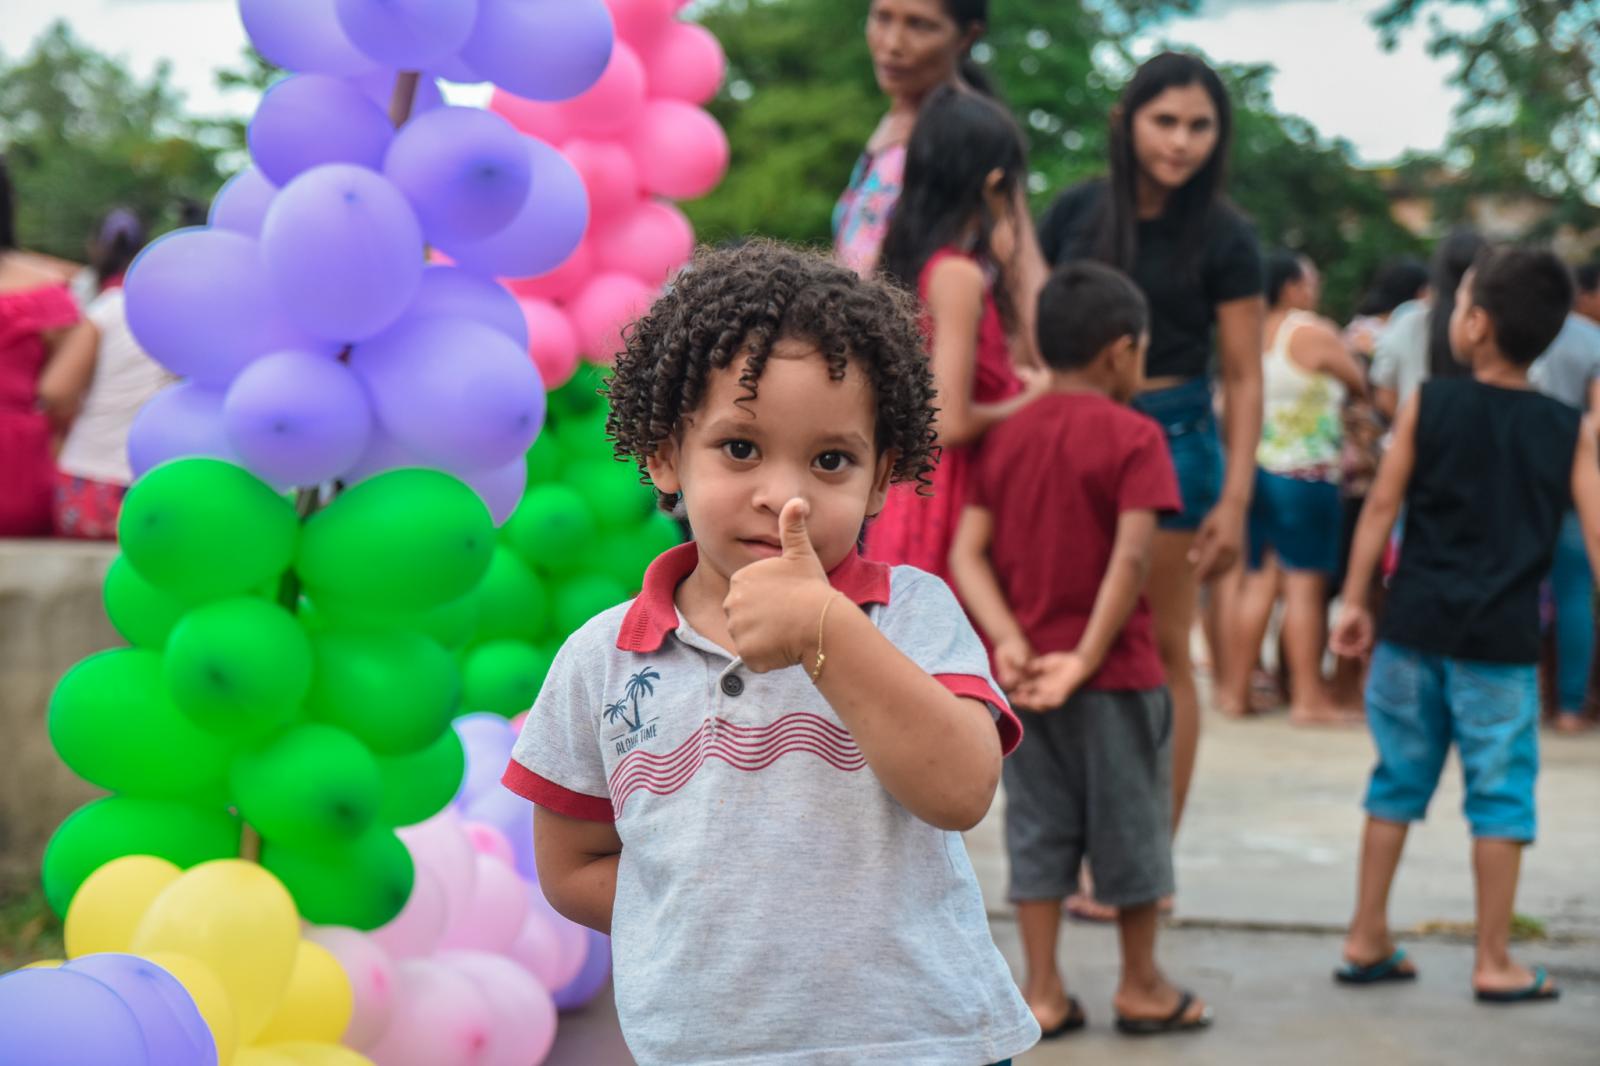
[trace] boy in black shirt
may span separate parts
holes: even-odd
[[[1549,252],[1495,248],[1482,255],[1460,284],[1450,326],[1451,347],[1473,376],[1428,381],[1399,412],[1392,442],[1360,518],[1331,647],[1340,655],[1361,656],[1373,647],[1373,622],[1366,605],[1370,579],[1403,501],[1407,519],[1399,562],[1387,603],[1367,689],[1367,713],[1379,757],[1368,788],[1357,905],[1336,979],[1349,985],[1413,979],[1417,971],[1389,937],[1386,902],[1410,822],[1423,818],[1452,740],[1458,748],[1466,782],[1465,813],[1473,832],[1478,942],[1472,986],[1481,1002],[1553,1000],[1559,994],[1542,967],[1531,971],[1509,958],[1509,936],[1522,847],[1535,837],[1534,784],[1537,768],[1538,587],[1549,566],[1561,519],[1570,502],[1576,505],[1591,561],[1600,566],[1600,424],[1529,388],[1526,369],[1555,338],[1572,304],[1573,287],[1566,267]]]

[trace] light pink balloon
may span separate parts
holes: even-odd
[[[643,55],[650,96],[682,100],[692,104],[704,104],[715,95],[726,74],[726,55],[716,36],[700,24],[673,21],[658,37]]]
[[[468,821],[464,823],[464,828],[476,853],[499,859],[509,866],[515,866],[515,857],[509,842],[501,831],[484,823]]]
[[[436,949],[445,930],[449,915],[446,894],[437,875],[431,870],[418,865],[411,894],[402,910],[392,921],[368,934],[373,942],[393,959],[430,956]]]
[[[572,135],[571,122],[561,107],[555,104],[525,99],[497,88],[491,98],[489,109],[505,118],[520,131],[552,145],[558,145]]]
[[[557,1011],[549,992],[538,979],[521,966],[506,957],[478,952],[450,952],[439,956],[439,962],[472,982],[494,1016],[493,1036],[480,1062],[482,1066],[522,1066],[542,1062],[554,1042],[557,1026]]]
[[[511,727],[519,736],[525,722],[531,711],[525,711],[510,720]]]
[[[682,5],[675,0],[607,0],[618,36],[636,48],[648,42],[668,28],[675,11]]]
[[[591,237],[599,270],[629,273],[650,285],[660,285],[687,262],[693,253],[694,235],[691,223],[677,207],[661,201],[648,200],[594,232]]]
[[[581,176],[589,197],[592,227],[603,223],[637,204],[641,198],[642,192],[637,165],[626,148],[612,140],[573,138],[562,145],[561,150]]]
[[[530,278],[506,280],[507,287],[518,297],[551,300],[570,300],[589,282],[595,270],[594,253],[586,237],[578,245],[565,261],[554,269]]]
[[[483,1066],[495,1034],[496,1015],[475,983],[455,970],[431,959],[406,959],[395,967],[397,989],[390,1027],[369,1054],[378,1066]]]
[[[397,834],[407,845],[418,868],[426,868],[436,876],[442,886],[447,915],[457,914],[469,906],[473,896],[476,874],[475,854],[462,826],[461,820],[453,809],[448,808],[419,824],[398,829]]]
[[[474,852],[475,889],[468,906],[452,912],[439,946],[441,950],[454,949],[476,950],[504,953],[515,940],[525,919],[528,905],[526,884],[512,867],[493,856]]]
[[[319,944],[335,956],[350,981],[354,1000],[354,1008],[350,1022],[341,1038],[341,1043],[362,1052],[375,1045],[390,1023],[395,991],[394,964],[386,952],[369,936],[351,928],[328,926],[310,926],[304,933],[305,938]]]
[[[548,914],[530,908],[518,936],[507,952],[507,956],[525,968],[537,978],[545,989],[552,993],[568,984],[577,973],[568,974],[563,942]]]
[[[633,275],[617,272],[597,274],[571,304],[570,314],[577,332],[580,351],[593,362],[612,363],[622,346],[621,331],[646,311],[658,290]]]
[[[560,309],[548,301],[536,299],[520,299],[519,303],[527,322],[530,339],[530,355],[538,369],[546,390],[555,390],[567,382],[575,371],[579,357],[577,337],[568,316]]]
[[[495,526],[502,525],[516,508],[526,490],[527,468],[525,455],[518,455],[503,465],[485,470],[466,470],[455,474],[478,494],[490,511]]]
[[[555,940],[557,951],[553,966],[554,983],[550,986],[552,994],[571,983],[578,975],[587,959],[591,938],[587,930],[559,914],[550,904],[537,884],[528,885],[528,910],[544,918]]]
[[[645,69],[637,54],[629,45],[619,41],[614,45],[608,64],[598,81],[584,92],[560,105],[575,134],[604,135],[615,134],[632,124],[642,113],[647,93]]]
[[[720,182],[728,167],[730,150],[726,135],[714,118],[702,109],[679,100],[655,99],[647,103],[640,119],[625,136],[647,189],[654,194],[678,200],[694,199],[707,194]]]

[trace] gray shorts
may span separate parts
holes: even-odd
[[[1079,691],[1062,707],[1041,715],[1023,714],[1023,740],[1002,766],[1006,797],[1005,826],[1010,869],[1009,898],[1013,901],[1059,900],[1076,890],[1080,864],[1087,858],[1093,870],[1096,899],[1110,906],[1138,906],[1171,894],[1174,889],[1170,839],[1172,707],[1165,687],[1142,691]]]

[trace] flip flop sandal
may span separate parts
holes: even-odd
[[[1401,965],[1408,957],[1404,948],[1396,950],[1390,957],[1365,966],[1347,960],[1342,967],[1334,971],[1334,979],[1339,983],[1351,985],[1368,985],[1387,982],[1399,982],[1416,980],[1417,971],[1401,969]]]
[[[1523,988],[1512,990],[1475,990],[1475,999],[1480,1002],[1494,1004],[1513,1004],[1529,1002],[1554,1001],[1560,998],[1561,989],[1547,985],[1548,975],[1544,966],[1536,967],[1533,981]]]
[[[1132,1036],[1149,1036],[1198,1031],[1208,1028],[1212,1024],[1213,1015],[1210,1007],[1206,1007],[1198,1017],[1190,1019],[1184,1017],[1195,1001],[1194,993],[1184,990],[1175,1009],[1167,1017],[1158,1019],[1130,1018],[1118,1014],[1115,1024],[1119,1032]]]
[[[1054,1040],[1085,1028],[1087,1021],[1086,1014],[1080,1001],[1074,996],[1068,995],[1069,1011],[1060,1023],[1051,1029],[1043,1030],[1041,1034],[1041,1040]]]

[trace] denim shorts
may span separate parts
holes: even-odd
[[[1178,385],[1139,394],[1130,402],[1133,408],[1156,421],[1164,432],[1179,484],[1182,504],[1182,512],[1163,515],[1159,520],[1159,527],[1166,530],[1195,531],[1221,498],[1224,475],[1224,463],[1209,377],[1201,376]]]
[[[1363,806],[1372,817],[1404,823],[1423,819],[1453,741],[1459,753],[1465,783],[1464,812],[1474,836],[1532,842],[1536,832],[1534,788],[1538,767],[1538,693],[1535,665],[1477,662],[1422,652],[1381,641],[1373,654],[1366,698],[1368,721],[1378,754]]]
[[[1338,487],[1333,483],[1278,475],[1258,468],[1249,516],[1248,531],[1250,569],[1260,569],[1269,548],[1285,570],[1315,572],[1331,575],[1338,571],[1342,522],[1342,504]]]

